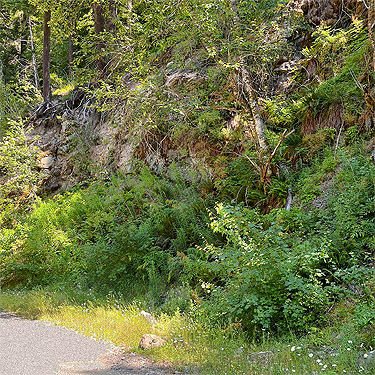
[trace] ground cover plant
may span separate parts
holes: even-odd
[[[151,351],[155,359],[167,360],[190,373],[215,374],[373,374],[375,359],[375,301],[374,263],[375,241],[375,198],[374,131],[375,83],[374,0],[362,6],[343,1],[339,10],[335,2],[282,2],[271,0],[254,2],[231,0],[158,0],[54,2],[39,0],[4,1],[0,6],[0,239],[0,308],[61,324],[98,339],[108,340],[128,350],[135,350],[142,333],[156,333],[167,339],[167,346]],[[56,160],[67,158],[66,171],[42,167],[39,163],[45,152],[31,147],[25,129],[35,126],[44,134],[52,129],[56,134],[40,147]],[[70,183],[65,191],[43,189],[50,176]],[[157,322],[153,328],[139,314],[142,309],[153,313]],[[132,148],[129,167],[116,163]],[[101,153],[110,155],[102,164],[94,164],[101,157]],[[30,118],[21,119],[30,108]]]
[[[208,216],[206,210],[209,200],[203,201],[196,190],[180,179],[178,173],[169,181],[152,174],[147,168],[140,170],[140,177],[114,178],[106,183],[95,183],[87,188],[79,188],[47,200],[37,202],[31,212],[25,216],[19,216],[17,224],[3,229],[1,239],[2,285],[44,285],[67,278],[73,283],[81,283],[88,287],[100,284],[103,289],[127,290],[128,283],[133,281],[135,276],[145,284],[155,288],[155,298],[162,295],[167,284],[174,284],[181,265],[173,260],[191,252],[192,257],[200,255],[194,246],[215,236],[207,227]]]
[[[341,153],[337,157],[338,172],[332,177],[334,181],[324,209],[276,209],[265,215],[252,208],[241,205],[220,204],[207,207],[191,187],[173,171],[171,180],[162,179],[143,168],[139,177],[115,177],[105,185],[95,183],[90,187],[77,189],[37,204],[32,212],[22,218],[14,229],[4,228],[1,233],[2,286],[7,287],[17,285],[47,287],[63,280],[73,288],[82,288],[82,293],[92,290],[102,295],[110,290],[135,297],[143,293],[143,304],[156,313],[182,314],[181,320],[193,318],[193,322],[215,330],[221,327],[242,331],[256,341],[263,332],[281,335],[291,330],[301,336],[310,330],[319,330],[329,323],[329,312],[336,307],[337,301],[345,299],[354,305],[353,315],[361,328],[372,326],[374,317],[372,313],[374,293],[371,281],[373,273],[371,258],[373,231],[374,166],[369,158],[353,150],[353,154]],[[322,170],[315,166],[301,176],[301,197],[309,174],[312,179],[324,179],[326,175],[313,176]],[[327,164],[327,155],[321,159],[322,165]],[[134,275],[138,275],[139,282],[134,284]]]
[[[184,371],[191,372],[197,371],[201,374],[298,374],[372,374],[374,370],[374,361],[373,338],[352,319],[351,305],[340,305],[330,316],[330,325],[322,329],[316,329],[301,337],[291,334],[276,337],[268,330],[261,330],[257,335],[247,336],[238,325],[212,327],[199,320],[198,316],[181,314],[177,311],[173,314],[156,314],[156,322],[153,326],[139,313],[147,306],[144,300],[128,302],[112,293],[105,296],[98,295],[93,292],[75,292],[61,285],[53,288],[2,292],[0,296],[0,303],[2,307],[26,316],[48,321],[77,331],[93,338],[111,342],[126,350],[137,351],[140,337],[145,333],[161,334],[167,341],[166,346],[151,351],[152,356],[159,360],[167,360]]]

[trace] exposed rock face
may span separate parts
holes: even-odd
[[[323,22],[328,25],[333,25],[341,22],[349,16],[354,15],[358,17],[363,16],[366,12],[366,8],[362,0],[301,0],[301,8],[305,16],[310,23],[314,25],[319,25]]]
[[[153,348],[157,348],[162,346],[165,344],[165,340],[158,336],[150,334],[146,334],[144,335],[143,335],[139,343],[139,348],[145,350],[147,350]]]
[[[165,85],[168,87],[173,87],[174,85],[178,85],[190,83],[198,84],[205,81],[206,77],[200,73],[190,70],[185,69],[187,70],[177,70],[171,72],[166,76],[166,80]]]
[[[47,169],[51,168],[55,161],[53,156],[44,156],[46,157],[42,157],[39,162],[38,165],[41,169]]]
[[[93,174],[102,175],[117,169],[128,173],[136,144],[127,139],[125,126],[121,127],[121,137],[118,137],[119,127],[113,126],[111,120],[103,118],[97,111],[90,106],[84,95],[77,89],[77,94],[73,93],[72,98],[65,102],[56,102],[49,108],[41,108],[31,117],[27,130],[27,134],[31,144],[38,147],[41,151],[37,166],[43,171],[45,176],[44,189],[49,192],[64,190]]]

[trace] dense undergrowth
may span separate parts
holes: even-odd
[[[166,176],[157,176],[145,167],[131,175],[113,177],[107,181],[98,181],[46,199],[37,199],[29,212],[9,211],[3,215],[0,236],[1,285],[0,305],[12,311],[62,324],[94,337],[112,341],[123,347],[136,349],[139,337],[148,331],[168,338],[168,346],[153,352],[155,358],[172,361],[176,365],[200,366],[202,373],[244,374],[249,372],[266,374],[328,372],[371,373],[374,342],[373,325],[375,320],[373,259],[374,245],[374,225],[375,167],[360,141],[335,153],[328,146],[312,164],[293,176],[298,190],[294,197],[296,204],[290,211],[278,207],[266,214],[236,201],[218,203],[215,194],[201,196],[199,185],[186,182],[178,168],[172,166]],[[148,326],[139,313],[142,308],[151,311],[157,316],[157,327]]]
[[[91,50],[98,41],[83,13],[76,13],[80,26],[74,82],[81,85],[86,109],[91,105],[106,118],[122,118],[120,133],[135,135],[138,147],[132,171],[126,175],[103,171],[101,178],[90,172],[90,163],[85,158],[77,162],[87,165],[82,183],[49,197],[41,193],[44,176],[38,163],[44,154],[29,148],[22,121],[17,118],[34,103],[33,89],[15,78],[23,76],[21,70],[0,86],[0,307],[32,317],[42,318],[135,351],[141,334],[153,332],[167,338],[168,345],[151,353],[158,359],[170,361],[179,366],[199,367],[202,374],[280,374],[355,373],[372,374],[374,370],[375,324],[375,188],[373,95],[374,73],[371,69],[371,48],[365,23],[353,16],[346,19],[347,27],[312,27],[277,2],[240,3],[238,12],[225,0],[216,3],[184,0],[176,9],[161,2],[141,2],[118,17],[117,34],[103,33],[103,43],[108,43],[108,70],[98,77],[91,64],[97,64]],[[266,129],[267,150],[260,150],[253,125],[254,111],[244,96],[243,67],[247,70]],[[165,158],[169,147],[176,160],[167,167],[153,169],[146,165],[148,153],[157,148]],[[191,158],[208,174],[192,173],[183,162]],[[157,322],[154,328],[142,319],[140,309],[153,312]],[[56,75],[52,84],[60,85],[55,94],[74,84]],[[56,74],[60,73],[67,63],[54,61]],[[294,41],[305,34],[304,48]],[[283,60],[293,67],[283,73]],[[292,195],[291,209],[284,208]],[[277,28],[282,21],[288,31]],[[128,46],[126,51],[116,47],[122,44]]]
[[[307,203],[310,208],[274,209],[268,214],[260,214],[259,209],[225,203],[216,204],[213,197],[200,197],[198,188],[187,184],[176,168],[170,168],[169,178],[160,178],[143,167],[138,175],[115,177],[106,182],[96,182],[87,187],[77,187],[73,190],[36,203],[31,212],[26,215],[15,216],[9,227],[4,226],[1,232],[1,282],[3,286],[45,286],[62,282],[87,290],[92,288],[104,293],[110,290],[122,293],[146,293],[149,306],[171,312],[177,308],[187,313],[193,306],[211,321],[225,325],[230,323],[237,324],[250,331],[262,328],[277,332],[292,330],[302,332],[324,323],[326,312],[341,298],[358,299],[365,304],[372,304],[373,289],[365,283],[372,274],[372,255],[374,251],[374,224],[375,168],[372,162],[353,148],[350,155],[349,150],[338,153],[336,158],[330,153],[298,177],[300,192],[295,198]],[[326,182],[325,210],[313,208],[318,193],[311,195],[311,180],[317,186]],[[332,171],[324,171],[325,164]]]
[[[356,307],[353,301],[339,302],[329,316],[329,323],[325,328],[313,329],[305,336],[299,337],[291,333],[275,337],[273,333],[264,329],[249,336],[237,325],[212,327],[201,321],[199,316],[192,312],[187,315],[179,312],[158,314],[154,324],[144,319],[140,311],[148,306],[142,295],[132,303],[112,292],[106,295],[98,294],[91,290],[81,291],[62,284],[54,287],[30,290],[1,292],[0,297],[0,305],[5,308],[31,318],[36,318],[69,328],[98,340],[105,340],[125,349],[143,353],[138,348],[139,339],[145,332],[160,335],[168,341],[162,348],[151,350],[150,354],[157,360],[167,360],[186,373],[213,374],[264,374],[268,375],[285,374],[338,374],[342,373],[371,375],[374,370],[373,329],[364,328],[363,321],[351,318]]]

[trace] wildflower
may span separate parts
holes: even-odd
[[[311,359],[313,357],[313,353],[309,353],[308,357],[309,356]]]
[[[347,351],[350,351],[351,349],[352,348],[347,348]]]
[[[351,344],[352,344],[352,340],[348,340],[348,343]]]
[[[368,358],[368,354],[366,352],[363,356],[364,358]]]
[[[296,349],[296,347],[294,345],[292,348],[291,346],[291,350],[293,353]]]

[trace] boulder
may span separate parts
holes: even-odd
[[[157,348],[162,346],[166,343],[165,340],[158,336],[150,334],[146,334],[144,335],[143,335],[140,341],[138,346],[140,349],[147,350],[153,348]]]
[[[44,157],[40,159],[39,163],[39,167],[43,169],[49,169],[53,164],[55,160],[54,161],[54,157],[49,155],[49,156]]]

